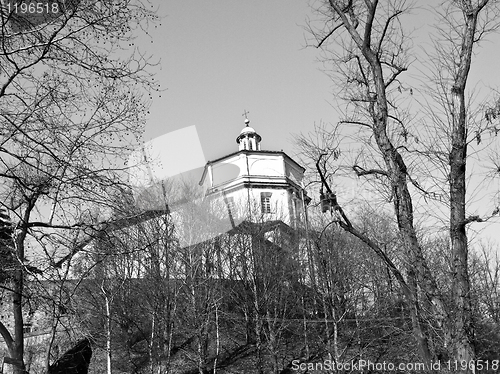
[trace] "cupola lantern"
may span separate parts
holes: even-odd
[[[249,126],[250,120],[246,116],[249,113],[245,111],[244,115],[245,115],[245,126],[242,130],[239,135],[236,139],[237,144],[239,144],[239,150],[246,150],[257,151],[261,149],[260,146],[261,137],[253,128]]]

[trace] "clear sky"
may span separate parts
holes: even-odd
[[[312,129],[314,122],[325,121],[336,122],[337,118],[335,112],[329,103],[331,96],[331,80],[321,71],[322,65],[316,62],[319,50],[306,47],[305,37],[310,37],[304,29],[307,17],[312,12],[306,1],[269,0],[253,1],[219,0],[211,1],[189,0],[161,1],[160,13],[166,15],[161,24],[153,33],[152,51],[155,58],[161,57],[161,70],[157,76],[164,91],[160,97],[154,97],[146,130],[147,139],[187,126],[196,125],[206,159],[211,160],[237,150],[236,137],[244,126],[243,110],[248,110],[251,124],[262,137],[262,149],[281,150],[293,154],[293,142],[291,134]]]

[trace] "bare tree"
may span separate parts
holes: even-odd
[[[117,172],[125,167],[120,158],[140,132],[146,109],[139,86],[150,90],[153,85],[151,75],[145,70],[151,65],[146,57],[138,51],[131,51],[135,31],[157,18],[145,2],[127,1],[73,2],[64,8],[60,2],[50,2],[40,17],[20,16],[10,2],[2,2],[0,36],[0,118],[2,130],[0,141],[0,177],[3,181],[1,192],[1,204],[10,211],[15,228],[13,235],[15,245],[14,254],[19,266],[12,276],[13,296],[14,331],[10,332],[2,325],[1,332],[7,344],[11,358],[17,361],[16,374],[24,371],[23,297],[28,263],[26,245],[32,243],[46,255],[41,271],[56,264],[63,254],[67,254],[78,234],[71,230],[88,226],[90,219],[88,211],[89,202],[106,206],[113,189],[123,183]],[[66,249],[51,247],[50,242],[54,237],[65,238]]]
[[[441,349],[450,359],[470,361],[475,358],[468,266],[468,248],[466,224],[491,218],[466,215],[466,172],[468,137],[475,125],[466,90],[474,48],[487,32],[496,30],[495,16],[498,10],[496,1],[447,1],[442,5],[441,38],[434,39],[435,61],[439,62],[436,76],[429,78],[426,88],[436,94],[432,99],[422,100],[422,104],[427,106],[427,117],[432,129],[442,126],[439,136],[421,137],[417,123],[423,116],[413,113],[407,98],[413,96],[414,87],[404,83],[404,74],[411,66],[410,44],[412,40],[404,25],[405,17],[409,17],[410,4],[405,1],[341,1],[329,0],[319,9],[324,21],[322,31],[313,30],[317,46],[329,52],[334,66],[333,76],[340,89],[341,99],[347,101],[347,112],[340,124],[358,128],[357,134],[348,130],[347,135],[362,140],[362,147],[356,148],[357,156],[350,161],[349,168],[358,177],[366,179],[381,192],[378,200],[392,203],[405,257],[403,263],[396,263],[382,245],[355,223],[351,222],[339,204],[327,176],[338,169],[341,148],[334,138],[337,134],[329,134],[325,145],[303,138],[302,143],[313,157],[327,194],[324,198],[336,213],[336,220],[341,227],[367,244],[385,263],[399,283],[410,309],[414,335],[422,360],[428,364],[441,357]],[[443,202],[448,212],[448,233],[450,241],[452,301],[449,306],[429,266],[414,217],[422,198]],[[442,347],[436,347],[426,323],[429,317],[435,330],[442,332]],[[446,177],[442,186],[434,168],[436,164]],[[477,133],[486,130],[484,125]],[[437,161],[429,160],[438,155]]]

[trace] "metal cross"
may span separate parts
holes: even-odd
[[[241,115],[245,117],[245,119],[248,119],[248,114],[251,112],[249,112],[245,110],[243,111],[245,112]]]

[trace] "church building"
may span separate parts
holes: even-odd
[[[261,279],[267,273],[272,279],[277,271],[295,278],[292,265],[304,261],[304,239],[300,233],[307,227],[306,207],[310,200],[303,186],[304,168],[283,151],[262,150],[261,137],[250,125],[250,121],[245,119],[244,127],[236,138],[237,151],[206,163],[194,199],[187,201],[163,204],[166,190],[162,184],[148,186],[153,192],[153,208],[143,207],[123,217],[118,216],[98,226],[89,234],[83,233],[81,239],[61,260],[71,262],[71,266],[60,281],[34,282],[30,287],[44,288],[39,294],[51,296],[32,300],[23,306],[26,353],[25,363],[32,371],[43,370],[47,356],[46,350],[54,341],[61,345],[69,334],[65,326],[77,326],[72,333],[83,327],[81,315],[87,316],[94,300],[105,300],[107,313],[114,312],[109,300],[126,285],[128,293],[134,286],[153,282],[150,288],[157,288],[161,284],[176,288],[175,308],[189,307],[182,300],[191,300],[195,289],[207,289],[232,282],[234,291],[239,291],[240,284],[247,280]],[[12,305],[4,295],[0,307],[0,320],[11,330],[15,324],[8,310]],[[150,323],[155,327],[155,320],[149,321],[142,314],[138,332],[129,327],[121,333],[141,337],[138,343],[146,340],[142,328]],[[112,321],[111,314],[104,314],[99,320]],[[56,320],[61,327],[61,331],[53,329]],[[209,291],[195,291],[201,296],[208,295]],[[243,289],[242,300],[246,302],[247,290]],[[234,299],[228,298],[227,304],[234,304]],[[8,354],[0,349],[0,358]],[[41,307],[35,303],[48,302]],[[223,209],[216,211],[212,205]],[[105,289],[105,280],[110,290]],[[176,295],[190,295],[183,298]]]
[[[305,169],[283,151],[262,150],[261,145],[261,137],[251,125],[249,120],[245,118],[245,126],[236,138],[238,150],[232,153],[207,163],[201,178],[200,184],[204,186],[208,196],[215,194],[222,194],[231,218],[240,221],[261,222],[280,221],[293,228],[298,228],[305,224],[305,209],[310,200],[302,186]]]

